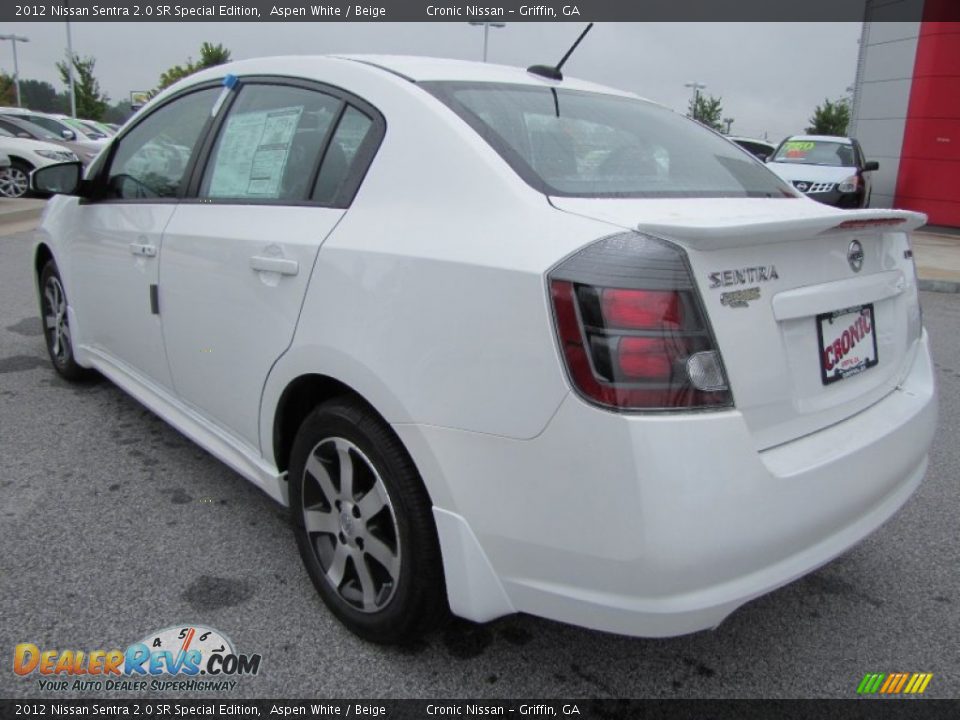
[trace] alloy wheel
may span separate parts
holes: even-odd
[[[64,292],[58,277],[50,276],[45,284],[43,296],[44,300],[43,314],[44,318],[44,327],[51,353],[59,365],[65,362],[68,357],[70,345],[70,333],[67,315],[67,305]]]
[[[16,198],[23,197],[27,192],[29,188],[29,176],[24,170],[18,167],[13,166],[3,171],[0,171],[0,195],[10,198]]]
[[[396,591],[401,567],[400,537],[393,505],[381,477],[371,462],[356,445],[339,436],[321,440],[310,452],[303,472],[302,515],[309,543],[322,569],[325,579],[343,601],[359,612],[374,613],[386,607]]]

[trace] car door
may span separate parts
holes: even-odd
[[[290,80],[242,80],[215,133],[208,141],[204,168],[198,168],[193,184],[193,198],[179,205],[164,233],[159,300],[166,348],[175,389],[180,399],[244,444],[259,449],[258,428],[260,396],[270,368],[291,342],[316,256],[321,244],[342,217],[359,182],[352,160],[369,162],[371,152],[375,111],[360,112],[337,91]]]
[[[169,390],[171,379],[165,355],[156,295],[162,234],[172,216],[187,177],[191,155],[211,121],[211,111],[222,88],[208,87],[177,97],[150,114],[117,139],[94,182],[94,197],[78,202],[75,234],[69,244],[75,283],[71,289],[84,347],[102,356],[127,373]]]
[[[855,152],[855,161],[864,187],[863,194],[863,207],[869,206],[872,190],[872,172],[864,172],[863,169],[866,164],[866,159],[862,147],[858,141],[854,139],[853,144]]]

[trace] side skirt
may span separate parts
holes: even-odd
[[[286,473],[279,473],[276,467],[266,462],[250,448],[234,439],[174,397],[167,391],[96,348],[81,346],[84,360],[135,399],[232,469],[254,484],[281,505],[288,505]]]

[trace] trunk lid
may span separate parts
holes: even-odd
[[[636,229],[675,243],[685,250],[719,346],[736,405],[750,428],[757,449],[769,448],[835,424],[877,402],[896,387],[909,369],[920,333],[920,313],[909,233],[925,221],[923,214],[892,210],[841,211],[802,198],[768,199],[587,199],[554,197],[550,202],[559,210],[598,219],[623,228]],[[859,271],[854,270],[849,257],[858,244],[863,253]],[[846,377],[834,379],[842,363],[849,363]]]

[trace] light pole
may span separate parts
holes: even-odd
[[[690,116],[695,118],[695,114],[697,106],[697,101],[699,97],[699,91],[706,88],[706,85],[696,81],[685,83],[685,87],[692,88],[693,92]]]
[[[67,50],[67,59],[66,63],[67,67],[69,81],[71,110],[71,117],[76,117],[76,102],[73,59],[74,57],[72,46],[71,30],[69,21],[66,22]]]
[[[22,107],[19,79],[17,47],[17,42],[29,42],[29,38],[12,34],[1,34],[0,40],[8,40],[12,42],[14,66],[14,76],[17,104],[18,107]]]
[[[725,127],[724,134],[729,135],[734,118],[724,118],[723,120]]]
[[[504,28],[506,23],[500,22],[477,22],[471,21],[468,25],[475,26],[483,26],[484,30],[483,51],[483,62],[487,62],[488,48],[489,27],[500,28]]]

